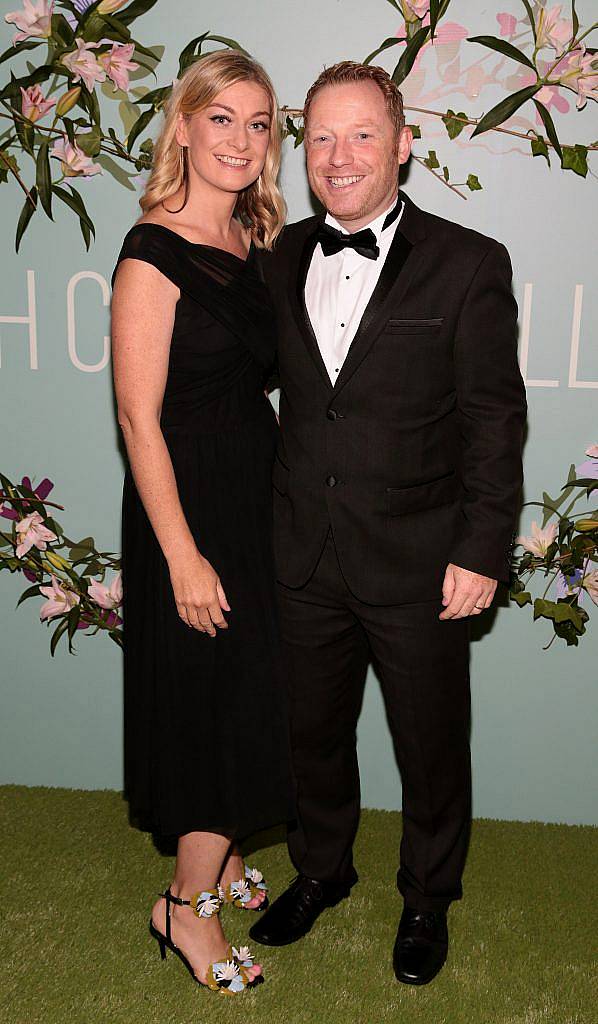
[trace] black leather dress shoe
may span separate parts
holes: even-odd
[[[448,949],[448,932],[445,912],[425,912],[405,907],[400,922],[394,948],[393,964],[396,977],[401,982],[414,985],[424,985],[430,982],[440,971],[446,960]]]
[[[341,885],[330,882],[321,882],[299,875],[282,895],[276,899],[270,907],[251,928],[249,934],[254,941],[270,946],[281,946],[293,943],[307,934],[324,909],[334,906],[350,894],[350,885]]]

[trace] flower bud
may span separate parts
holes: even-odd
[[[46,551],[44,561],[49,562],[52,567],[56,569],[63,570],[70,567],[68,562],[61,556],[55,552],[50,551]]]
[[[63,94],[58,101],[55,110],[56,116],[61,117],[70,111],[77,102],[81,93],[81,86],[75,86]]]
[[[97,12],[101,14],[112,14],[124,6],[130,0],[102,0],[97,9]]]
[[[580,519],[576,521],[575,527],[576,531],[581,532],[587,532],[598,529],[598,520],[594,519]]]

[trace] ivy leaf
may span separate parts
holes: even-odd
[[[95,157],[100,153],[101,147],[101,132],[100,128],[97,124],[92,127],[91,131],[84,132],[76,136],[76,143],[86,156],[91,157]]]
[[[480,183],[476,174],[470,173],[467,178],[466,184],[470,191],[475,191],[484,189]]]
[[[425,165],[431,169],[439,168],[440,164],[438,160],[436,152],[433,150],[429,150],[428,155],[423,161]]]
[[[445,164],[442,169],[444,179],[448,184],[449,178],[450,176],[448,167]]]
[[[394,36],[386,39],[362,61],[364,65],[370,64],[373,59],[386,50],[400,43],[405,42],[405,37],[400,37]]]
[[[532,599],[531,594],[527,591],[523,591],[513,594],[511,594],[511,598],[519,607],[523,607],[528,604],[532,604]]]
[[[552,118],[548,109],[545,105],[534,98],[533,102],[542,120],[549,139],[562,162],[563,156],[561,147]]]
[[[17,225],[15,241],[15,249],[18,253],[20,243],[23,235],[37,207],[37,190],[35,186],[31,188],[30,193],[33,203],[27,197],[21,211]]]
[[[421,48],[427,40],[429,29],[426,27],[422,27],[415,33],[406,45],[405,50],[396,66],[392,75],[392,79],[396,85],[400,85],[409,73]]]
[[[587,147],[577,143],[575,146],[562,146],[562,161],[561,165],[563,169],[570,169],[579,175],[586,178],[588,171],[587,155],[588,151]]]
[[[463,130],[467,125],[467,115],[463,112],[455,113],[450,107],[442,118],[442,120],[447,130],[448,135],[451,140],[455,139]]]
[[[540,82],[534,84],[526,87],[510,95],[500,102],[482,117],[476,127],[472,134],[472,138],[502,123],[512,116],[517,110],[541,88]]]
[[[515,46],[505,40],[492,36],[483,35],[468,38],[467,41],[471,42],[475,42],[502,54],[525,65],[535,71],[535,65],[529,57]]]
[[[9,176],[9,166],[17,174],[19,171],[19,166],[15,157],[6,150],[0,148],[0,183],[3,183],[7,181]]]
[[[410,128],[414,139],[421,139],[422,137],[421,127],[417,124],[412,124],[410,125],[406,125],[406,127]]]
[[[550,160],[548,148],[546,141],[542,136],[538,136],[531,138],[531,149],[533,157],[540,155],[545,157],[548,164],[550,167]]]

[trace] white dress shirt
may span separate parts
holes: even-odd
[[[331,383],[335,383],[365,310],[376,285],[404,210],[404,202],[397,218],[383,231],[382,226],[387,215],[394,206],[395,202],[372,222],[360,229],[370,228],[374,233],[380,253],[376,261],[363,256],[349,247],[329,256],[324,256],[319,242],[315,248],[306,279],[305,292],[306,307]],[[346,234],[345,230],[329,213],[325,219],[325,223]]]

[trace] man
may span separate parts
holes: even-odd
[[[469,618],[490,607],[498,580],[508,577],[509,554],[522,479],[521,448],[526,405],[516,354],[517,319],[508,254],[500,243],[419,210],[398,188],[398,168],[408,159],[413,135],[404,124],[401,94],[383,69],[344,62],[323,72],[308,93],[304,113],[309,186],[328,212],[289,227],[267,268],[279,320],[280,410],[281,439],[275,469],[275,537],[282,629],[289,677],[292,751],[297,790],[297,822],[289,835],[289,851],[299,876],[250,931],[256,941],[280,946],[305,936],[321,912],[348,895],[357,878],[351,855],[360,812],[356,732],[368,659],[372,659],[380,679],[403,785],[403,829],[398,886],[405,901],[394,950],[395,974],[402,983],[426,984],[438,973],[448,955],[446,912],[451,900],[459,899],[470,826],[470,782],[468,646]]]

